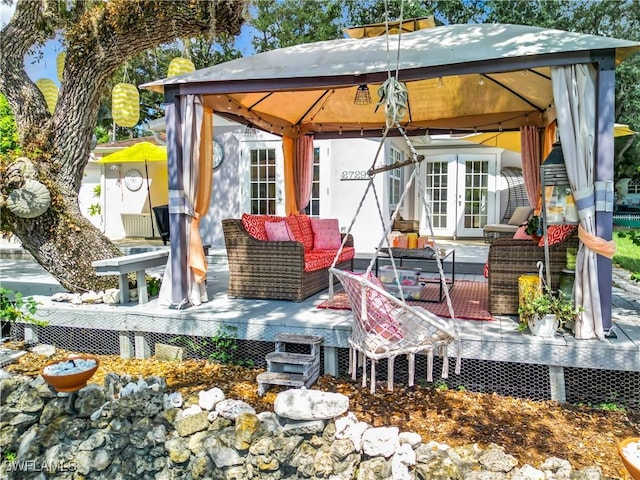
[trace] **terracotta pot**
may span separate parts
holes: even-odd
[[[52,387],[59,392],[75,392],[86,386],[88,381],[95,373],[99,365],[99,361],[97,358],[90,356],[79,356],[81,357],[76,357],[53,361],[42,367],[40,373],[44,380]],[[64,375],[49,375],[44,373],[45,368],[52,365],[72,360],[81,360],[79,359],[90,360],[94,360],[96,363],[94,367],[84,371],[76,373]]]
[[[640,480],[640,466],[636,464],[632,464],[623,454],[623,450],[628,444],[636,442],[640,443],[640,437],[629,437],[619,443],[619,453],[626,468],[631,476],[632,480]]]

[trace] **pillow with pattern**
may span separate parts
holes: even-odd
[[[577,225],[549,225],[546,232],[548,240],[548,245],[551,246],[562,242],[569,238],[577,228]],[[544,237],[542,237],[537,245],[540,247],[544,247]]]
[[[314,236],[314,250],[336,250],[340,248],[342,242],[341,235],[339,228],[339,223],[337,219],[325,219],[311,218],[311,225]]]
[[[277,222],[266,221],[264,224],[267,235],[268,241],[289,241],[294,240],[294,236],[289,226],[286,221],[275,221]]]

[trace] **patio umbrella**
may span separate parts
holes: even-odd
[[[463,140],[487,146],[495,147],[517,152],[521,151],[520,131],[504,131],[502,132],[488,132],[470,135],[460,138]],[[620,124],[614,124],[614,137],[628,136],[638,134],[627,126],[629,125]]]
[[[153,144],[145,141],[123,149],[117,152],[105,156],[96,162],[103,164],[127,163],[144,162],[145,166],[145,172],[147,192],[150,212],[152,214],[152,203],[150,189],[148,167],[148,162],[167,162],[167,154],[166,147]],[[152,235],[155,238],[155,232],[152,215],[150,215]]]

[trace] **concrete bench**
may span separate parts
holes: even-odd
[[[119,291],[120,303],[124,304],[130,301],[128,278],[128,274],[132,272],[136,272],[136,279],[138,287],[138,301],[140,305],[148,302],[148,296],[146,278],[146,269],[165,265],[169,255],[169,250],[157,250],[107,259],[94,261],[92,263],[97,275],[118,275],[120,293]]]

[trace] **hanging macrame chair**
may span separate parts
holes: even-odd
[[[380,100],[376,107],[385,105],[386,127],[371,167],[368,172],[369,180],[362,198],[347,230],[349,234],[369,193],[374,195],[383,233],[371,261],[363,274],[340,270],[335,267],[348,237],[346,234],[329,271],[330,278],[329,297],[333,299],[333,276],[337,277],[348,296],[353,317],[352,333],[349,338],[349,371],[356,380],[358,366],[362,366],[362,386],[366,388],[367,376],[367,359],[371,362],[370,392],[374,394],[376,385],[376,362],[382,359],[388,359],[387,389],[393,390],[393,374],[395,358],[400,355],[408,355],[408,384],[413,387],[415,372],[415,355],[423,352],[427,357],[427,381],[432,382],[434,353],[442,356],[442,378],[448,378],[448,345],[457,341],[456,373],[460,373],[461,350],[459,330],[451,302],[441,259],[434,237],[430,212],[421,178],[419,164],[425,158],[419,155],[399,122],[406,112],[407,92],[405,85],[397,81],[389,70],[387,79],[378,91]],[[399,298],[387,292],[383,284],[372,272],[378,253],[385,244],[389,247],[391,229],[406,195],[415,180],[417,184],[434,249],[434,256],[451,318],[442,318],[419,306],[409,305],[404,296],[393,254],[393,248],[388,248]],[[375,174],[412,164],[413,169],[389,222],[385,222],[374,181]],[[397,128],[407,143],[412,155],[407,161],[376,167],[377,161],[385,140],[391,128]]]
[[[442,318],[419,306],[408,304],[404,296],[393,254],[393,248],[388,249],[399,298],[389,293],[381,282],[372,272],[379,251],[388,241],[392,226],[401,205],[415,178],[419,178],[419,159],[411,145],[415,158],[408,163],[414,163],[414,170],[407,183],[390,221],[385,225],[379,200],[375,187],[373,171],[356,212],[347,230],[349,235],[370,190],[374,194],[382,226],[383,235],[365,272],[361,274],[338,269],[336,265],[348,235],[343,242],[329,271],[329,275],[337,277],[348,296],[353,317],[352,331],[349,340],[349,373],[356,379],[358,366],[362,366],[362,385],[366,388],[367,376],[367,359],[371,362],[370,392],[375,393],[376,363],[383,358],[388,359],[387,389],[393,390],[393,375],[395,358],[400,355],[408,355],[408,384],[413,387],[415,374],[415,355],[423,352],[427,357],[427,382],[433,381],[433,366],[434,354],[442,355],[442,378],[448,378],[448,346],[457,340],[456,374],[460,372],[460,336],[449,294],[442,263],[432,230],[428,205],[421,192],[431,238],[434,243],[434,254],[449,311],[451,318]],[[334,297],[333,278],[330,278],[329,299]]]

